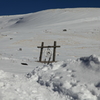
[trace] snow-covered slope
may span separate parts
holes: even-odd
[[[4,16],[0,16],[0,70],[5,70],[0,72],[1,77],[0,83],[0,87],[1,91],[0,95],[3,100],[24,100],[29,98],[29,100],[51,100],[53,97],[54,99],[52,100],[99,100],[100,98],[99,88],[100,88],[99,74],[100,70],[100,32],[100,8],[76,8],[72,9],[54,9],[42,11],[34,13],[20,15]],[[59,62],[48,65],[46,65],[36,62],[39,58],[39,54],[40,50],[36,47],[41,45],[41,42],[44,42],[44,45],[53,45],[53,41],[57,41],[57,45],[62,46],[59,48],[57,48],[56,59]],[[43,52],[43,61],[45,58],[45,54],[46,49]],[[36,85],[37,90],[35,89],[36,95],[32,92],[34,89]],[[44,86],[42,88],[37,82]],[[51,96],[46,96],[48,92]],[[22,74],[17,76],[15,73]],[[33,71],[29,73],[27,77],[26,73]],[[44,91],[42,94],[38,91]],[[41,96],[37,96],[38,92]],[[26,62],[26,65],[21,64]],[[12,72],[7,74],[6,72]],[[45,83],[46,85],[48,87],[45,87]],[[34,83],[34,85],[31,84]],[[29,87],[32,86],[32,88]],[[19,97],[16,96],[19,95]]]
[[[100,50],[100,26],[100,9],[98,8],[77,8],[75,9],[54,9],[42,11],[34,13],[27,14],[21,15],[5,16],[1,16],[0,19],[0,51],[1,59],[5,57],[9,59],[9,58],[14,59],[20,59],[29,60],[33,62],[37,61],[39,56],[39,49],[36,47],[42,44],[40,43],[42,42],[46,43],[43,45],[53,45],[53,41],[57,41],[57,44],[61,46],[61,48],[58,48],[57,51],[57,60],[73,59],[78,58],[84,56],[88,56],[92,54],[100,55],[99,48]],[[21,51],[20,52],[20,47],[23,50]],[[33,66],[34,64],[32,63],[31,65]],[[66,31],[63,30],[66,29]]]

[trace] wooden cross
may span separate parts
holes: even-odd
[[[52,61],[49,62],[55,62],[56,50],[57,47],[59,47],[61,46],[57,46],[57,44],[55,40],[54,42],[54,46],[44,46],[44,42],[41,43],[41,46],[37,46],[37,48],[41,48],[40,53],[39,62],[48,63],[46,61],[42,61],[42,58],[43,48],[53,48],[53,56]]]

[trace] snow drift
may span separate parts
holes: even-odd
[[[88,71],[88,75],[89,73],[91,76],[88,77],[95,79],[99,76],[96,76],[92,75],[94,73],[91,73],[91,69],[95,74],[98,70],[100,72],[98,69],[100,69],[100,57],[95,56],[97,55],[92,55],[88,57],[82,57],[76,60],[67,60],[66,62],[62,61],[63,62],[54,63],[49,65],[39,66],[35,68],[32,72],[27,74],[27,78],[29,78],[35,75],[39,76],[38,77],[37,82],[43,86],[45,86],[52,89],[54,92],[58,92],[60,94],[64,94],[62,95],[68,96],[72,98],[71,100],[99,100],[100,96],[100,89],[99,91],[100,86],[100,82],[99,77],[96,81],[94,80],[93,79],[91,83],[87,80],[84,81],[84,84],[77,76],[79,75],[78,71],[80,70],[82,72],[84,68],[84,72],[82,73],[81,74],[81,78],[83,78],[82,75],[85,74],[85,71]],[[73,65],[74,65],[74,68],[70,66]],[[86,79],[87,75],[87,73],[85,76]],[[100,73],[98,73],[99,75],[100,77]],[[94,64],[90,63],[93,62]]]

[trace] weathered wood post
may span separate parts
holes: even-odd
[[[43,50],[44,42],[42,42],[41,45],[40,53],[39,62],[43,61],[42,60],[42,56]]]
[[[56,50],[56,41],[54,41],[54,45],[53,52],[53,62],[55,62]]]

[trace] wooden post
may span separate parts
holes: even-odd
[[[53,62],[55,62],[56,50],[56,41],[54,41],[54,45],[53,54]]]
[[[41,45],[40,55],[39,60],[41,63],[42,59],[42,54],[43,50],[44,42],[42,42]]]

